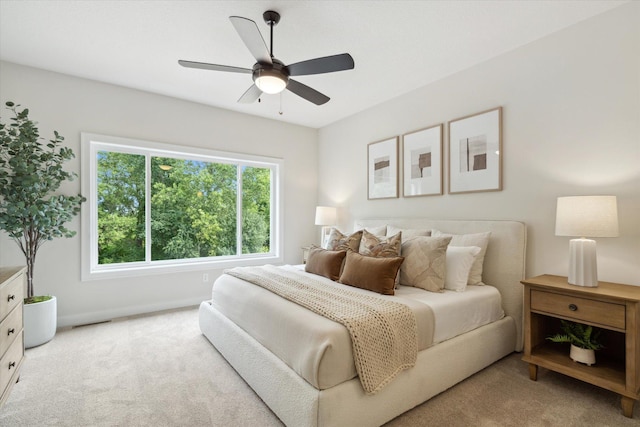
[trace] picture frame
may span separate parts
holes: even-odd
[[[398,136],[380,141],[369,143],[367,147],[367,164],[368,176],[367,180],[368,200],[378,199],[393,198],[398,198]]]
[[[443,123],[402,135],[403,183],[403,197],[414,197],[434,195],[443,195]]]
[[[449,121],[448,125],[449,169],[448,190],[450,194],[491,191],[501,191],[503,187],[502,178],[502,106],[493,109]]]

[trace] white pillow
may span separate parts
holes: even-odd
[[[470,271],[476,257],[481,252],[481,248],[476,246],[465,247],[448,245],[446,255],[445,289],[461,292],[466,289]]]
[[[387,225],[377,226],[363,227],[359,226],[361,225],[357,223],[353,225],[355,226],[354,232],[355,231],[365,230],[372,234],[376,236],[384,237],[387,233]]]
[[[402,232],[402,237],[403,241],[414,237],[421,236],[431,236],[431,229],[405,229],[396,227],[392,225],[388,225],[386,231],[388,236],[392,236],[398,233],[398,232]]]
[[[449,246],[464,247],[475,246],[480,247],[481,251],[476,258],[469,274],[468,284],[473,285],[482,284],[483,264],[491,232],[487,232],[470,234],[462,234],[460,235],[444,233],[434,229],[432,232],[432,236],[451,236],[452,238]]]

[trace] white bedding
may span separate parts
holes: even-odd
[[[277,356],[299,375],[317,389],[324,390],[356,377],[350,338],[347,331],[343,326],[277,296],[262,288],[227,275],[222,275],[214,284],[212,294],[212,305]],[[441,342],[504,317],[499,292],[491,286],[469,286],[466,292],[453,292],[435,293],[401,285],[392,298],[409,306],[416,316],[418,331],[418,350],[424,350],[433,342]],[[426,337],[420,332],[427,329],[424,322],[432,321],[431,313],[435,314],[435,331],[433,337]],[[304,269],[302,265],[284,268]],[[364,293],[369,291],[348,287]],[[326,279],[313,275],[317,279]]]
[[[396,295],[405,298],[411,298],[429,305],[433,311],[436,320],[433,343],[436,344],[500,319],[504,317],[500,294],[497,289],[492,286],[468,286],[464,292],[458,292],[446,290],[442,293],[435,293],[408,286],[399,286],[396,290]]]

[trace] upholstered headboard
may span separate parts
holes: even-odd
[[[503,307],[506,315],[511,317],[515,320],[517,334],[516,351],[521,351],[523,344],[523,287],[519,282],[524,278],[526,253],[526,227],[524,223],[515,221],[463,220],[435,220],[420,218],[382,218],[378,219],[360,219],[355,221],[354,230],[385,225],[391,225],[398,228],[413,229],[436,229],[442,232],[454,234],[466,234],[486,232],[491,232],[483,267],[483,282],[497,288],[502,295]]]

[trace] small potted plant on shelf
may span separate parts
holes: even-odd
[[[71,149],[62,145],[64,138],[54,130],[54,139],[45,142],[39,135],[37,123],[29,119],[29,109],[18,110],[19,105],[7,101],[6,106],[13,114],[9,123],[0,123],[0,229],[6,232],[17,244],[24,255],[27,268],[27,293],[24,303],[24,341],[27,348],[42,344],[52,339],[55,334],[57,323],[57,306],[55,296],[34,296],[33,277],[36,254],[42,244],[57,237],[72,237],[77,233],[66,228],[65,224],[80,212],[80,205],[86,199],[80,195],[67,196],[59,193],[59,187],[66,181],[73,180],[77,174],[63,170],[63,162],[75,157]]]
[[[601,332],[602,331],[589,325],[561,320],[561,328],[563,332],[547,338],[549,340],[558,343],[571,343],[570,358],[576,362],[584,363],[589,366],[595,364],[595,351],[605,347],[598,341]]]

